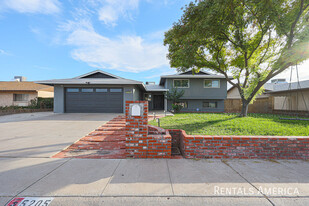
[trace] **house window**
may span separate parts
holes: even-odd
[[[28,101],[29,97],[29,94],[13,94],[13,101]]]
[[[203,107],[206,108],[217,108],[217,102],[203,102]]]
[[[106,87],[105,89],[103,88],[99,88],[101,89],[96,89],[96,92],[105,92],[103,93],[107,92],[107,91]]]
[[[122,92],[122,89],[110,89],[110,92],[116,93],[117,92]]]
[[[180,105],[184,108],[188,108],[188,104],[187,101],[184,101],[180,102],[174,104],[176,105]]]
[[[147,101],[151,101],[152,97],[151,99],[152,95],[149,93],[145,93],[144,96],[144,100]]]
[[[174,79],[173,82],[173,87],[176,88],[189,88],[189,80],[187,79]]]
[[[67,88],[67,92],[79,92],[79,88]]]
[[[92,88],[82,88],[82,90],[80,91],[85,92],[93,92],[95,90]]]
[[[204,88],[220,88],[220,80],[204,80]]]

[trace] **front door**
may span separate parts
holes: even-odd
[[[153,109],[156,110],[164,110],[164,95],[154,95],[153,98]]]

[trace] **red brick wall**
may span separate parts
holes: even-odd
[[[126,115],[126,156],[129,158],[171,158],[171,137],[169,133],[159,128],[148,126],[148,101],[126,101],[126,107],[125,111]],[[131,103],[141,103],[144,107],[144,111],[141,116],[129,116],[129,108]],[[149,135],[148,133],[149,129],[151,131]]]
[[[221,159],[226,158],[249,159],[304,159],[309,160],[309,137],[277,137],[247,136],[249,137],[241,136],[210,136],[188,135],[182,130],[168,130],[174,138],[180,138],[180,149],[185,158],[216,158]]]

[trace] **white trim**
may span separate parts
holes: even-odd
[[[192,69],[184,72],[173,74],[176,75],[181,75],[185,73],[190,72],[192,73]],[[199,71],[205,74],[203,75],[213,75],[211,73],[201,70]],[[193,75],[198,74],[196,73],[194,74],[187,74],[189,75]],[[200,75],[200,74],[199,73],[199,75]]]
[[[203,84],[204,88],[216,88],[214,89],[220,88],[220,85],[221,83],[219,79],[204,79]],[[220,82],[218,83],[218,87],[207,87],[205,86],[205,82],[206,80],[211,81],[216,81]]]
[[[173,79],[173,88],[190,88],[190,80],[188,79]],[[176,80],[187,80],[188,82],[188,87],[175,87],[174,81]]]

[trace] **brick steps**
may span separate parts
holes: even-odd
[[[100,127],[95,130],[98,131],[124,131],[125,129],[125,127],[118,127],[120,126],[116,127],[117,126],[113,127],[108,127],[102,126],[104,127]]]
[[[78,141],[78,142],[74,144],[67,148],[70,149],[76,149],[83,150],[81,149],[88,150],[106,150],[121,149],[125,149],[125,143],[124,141],[112,142],[96,142],[82,141]]]
[[[98,136],[111,135],[115,135],[113,136],[118,135],[125,135],[126,133],[126,131],[124,130],[122,131],[95,131],[88,134],[90,136]]]
[[[126,140],[126,136],[124,135],[106,135],[102,136],[86,136],[79,140],[84,141],[102,142],[107,141],[107,142],[116,141],[124,141]]]
[[[125,128],[125,124],[105,124],[104,127],[120,127],[124,126]]]
[[[98,128],[81,139],[64,150],[53,156],[55,158],[78,158],[101,159],[121,159],[126,158],[126,147],[125,143],[126,137],[126,133],[125,129],[126,125],[125,118],[122,116],[118,116],[107,123]]]

